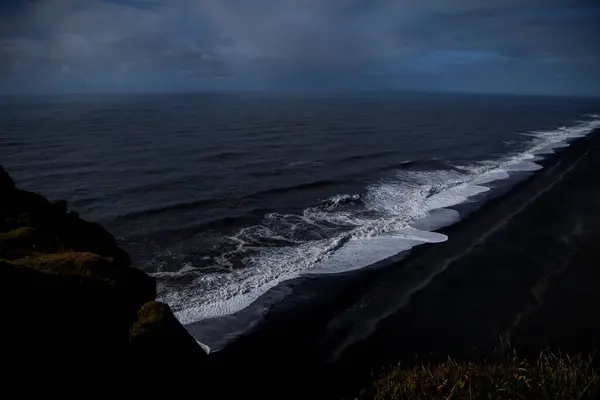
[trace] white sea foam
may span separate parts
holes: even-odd
[[[179,320],[185,325],[209,318],[233,314],[247,307],[270,289],[282,282],[307,274],[337,273],[365,267],[423,243],[437,243],[447,239],[444,235],[430,231],[457,221],[459,217],[457,212],[448,208],[468,201],[477,196],[490,190],[486,184],[508,178],[514,172],[530,172],[542,168],[534,161],[558,148],[566,146],[569,140],[583,136],[600,126],[600,116],[569,128],[563,127],[550,131],[530,133],[531,141],[521,152],[498,159],[467,166],[458,166],[454,169],[429,171],[403,170],[398,172],[396,178],[369,186],[363,195],[341,195],[333,197],[319,206],[306,209],[302,215],[269,214],[262,225],[244,228],[229,240],[236,244],[236,249],[214,258],[216,268],[227,269],[231,267],[230,256],[242,256],[245,268],[201,274],[189,264],[177,272],[159,272],[155,274],[158,281],[159,299],[170,304]],[[260,245],[266,239],[286,244],[274,247]],[[211,338],[196,337],[212,348]],[[306,240],[307,231],[318,233]],[[224,345],[221,340],[216,348]]]

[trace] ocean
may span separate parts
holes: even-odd
[[[4,97],[0,99],[0,161],[21,188],[39,192],[52,200],[65,199],[83,218],[101,223],[117,237],[122,247],[131,254],[135,265],[157,278],[158,297],[169,304],[182,324],[206,328],[193,330],[196,339],[214,352],[255,325],[273,302],[281,302],[292,292],[285,289],[286,282],[309,275],[350,273],[398,255],[420,244],[446,241],[447,237],[435,231],[459,220],[542,167],[537,161],[600,126],[600,100],[590,99],[464,95],[404,94],[196,93],[190,94],[80,95]]]

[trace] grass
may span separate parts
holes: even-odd
[[[0,233],[0,251],[4,253],[14,251],[22,248],[26,248],[30,249],[35,246],[33,241],[33,237],[35,233],[35,229],[30,227],[24,226],[12,230],[8,232],[4,232]]]
[[[593,357],[585,358],[579,356],[575,357],[543,351],[534,363],[514,357],[500,364],[482,364],[471,362],[461,362],[450,359],[440,364],[419,366],[411,369],[395,368],[373,383],[371,387],[361,393],[360,399],[390,400],[411,399],[449,400],[454,399],[499,399],[600,399],[600,379],[592,364]]]
[[[4,233],[0,233],[0,242],[11,241],[17,240],[24,237],[29,237],[35,229],[25,226],[20,227]]]
[[[163,323],[164,325],[171,315],[168,306],[162,303],[152,301],[145,304],[138,310],[137,319],[132,325],[130,329],[130,338],[132,339],[143,335],[153,331]]]
[[[67,253],[45,254],[26,257],[13,261],[14,265],[31,268],[40,271],[57,274],[72,276],[92,277],[102,279],[108,279],[107,273],[110,272],[105,267],[110,265],[112,260],[90,253],[66,252]]]

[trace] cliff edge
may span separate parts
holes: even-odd
[[[155,301],[156,291],[154,279],[142,271],[132,267],[128,254],[117,246],[115,238],[100,225],[82,220],[77,213],[68,210],[65,201],[51,203],[39,194],[17,189],[9,174],[0,165],[0,298],[3,309],[1,336],[4,349],[2,361],[14,371],[30,374],[35,370],[41,375],[59,373],[64,376],[90,374],[91,370],[110,366],[111,374],[118,376],[117,372],[143,373],[161,364],[168,364],[174,361],[199,366],[205,354],[174,316],[168,306]]]

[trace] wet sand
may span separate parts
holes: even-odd
[[[303,279],[294,283],[296,293],[318,293],[307,300],[297,299],[292,313],[276,307],[270,311],[260,329],[240,339],[222,351],[211,355],[215,377],[226,375],[240,384],[230,390],[269,397],[278,395],[282,398],[338,398],[352,393],[369,381],[371,373],[391,364],[422,362],[446,357],[495,359],[508,349],[531,355],[548,346],[574,352],[587,352],[597,348],[600,336],[600,227],[600,132],[596,131],[543,161],[544,168],[506,194],[490,201],[463,221],[441,230],[450,237],[446,243],[418,246],[404,260],[350,274]]]

